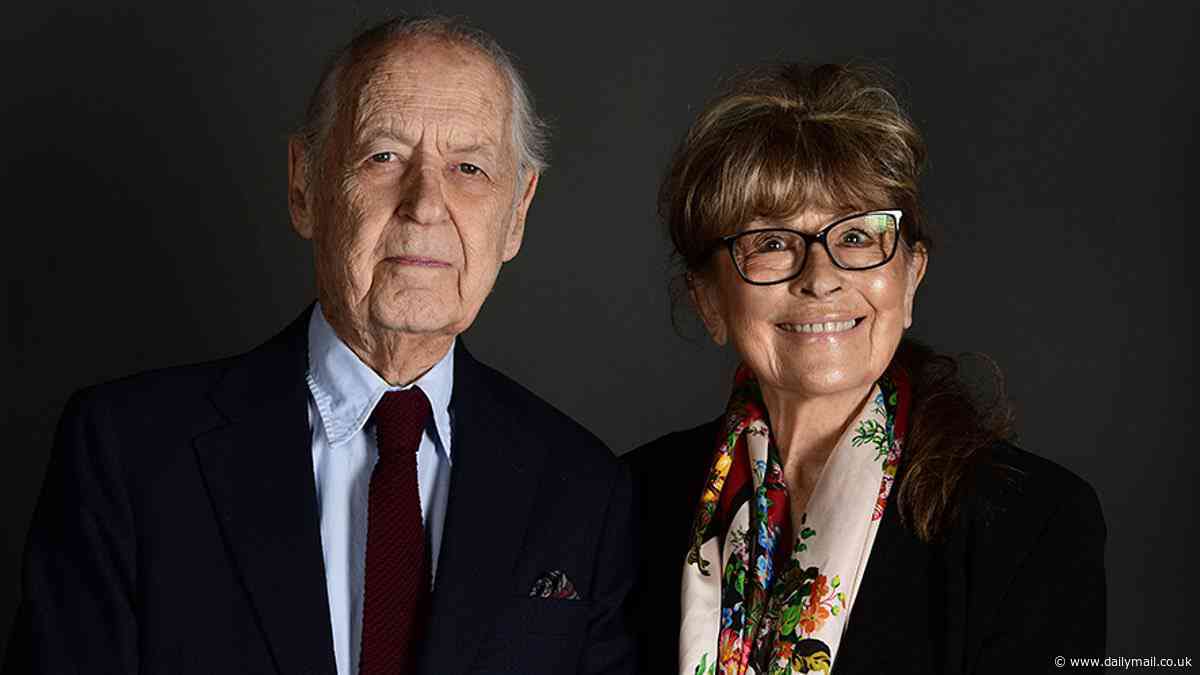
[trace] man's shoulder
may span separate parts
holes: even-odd
[[[178,409],[202,401],[238,357],[226,357],[214,360],[147,370],[83,387],[71,394],[70,403],[89,408],[102,407],[106,414],[119,415],[128,413],[145,414],[150,411]]]
[[[145,371],[84,387],[72,393],[65,403],[58,425],[60,438],[89,438],[135,462],[150,455],[165,456],[174,454],[172,449],[188,447],[190,439],[220,424],[223,419],[209,397],[211,392],[235,361],[236,356],[222,359]]]
[[[582,473],[599,466],[614,468],[618,465],[617,459],[609,447],[596,435],[573,418],[520,383],[502,372],[477,360],[472,359],[473,373],[471,384],[486,388],[492,402],[504,408],[499,412],[510,420],[517,427],[533,431],[539,440],[570,452],[549,453],[561,458]],[[455,382],[456,388],[467,383]]]
[[[305,337],[303,332],[311,307],[276,335],[246,351],[230,356],[148,370],[92,385],[79,390],[71,397],[71,402],[101,407],[111,414],[120,416],[126,412],[145,419],[149,412],[167,416],[192,413],[198,410],[208,413],[212,410],[212,396],[231,372],[240,372],[244,379],[259,385],[252,390],[255,395],[271,390],[274,385],[285,386],[281,380],[303,378],[303,366]]]

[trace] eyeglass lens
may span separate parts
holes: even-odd
[[[870,213],[840,222],[826,232],[825,247],[836,265],[848,269],[864,269],[880,265],[893,254],[898,238],[898,224],[894,215],[882,213]],[[743,276],[754,283],[768,283],[785,279],[797,274],[803,266],[808,247],[803,237],[793,230],[774,229],[760,232],[748,232],[734,240],[733,251],[734,260]]]

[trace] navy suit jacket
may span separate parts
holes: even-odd
[[[967,480],[956,523],[937,544],[924,543],[900,522],[896,496],[907,467],[904,454],[834,665],[836,675],[1056,672],[1055,656],[1104,657],[1106,622],[1104,551],[1106,528],[1093,487],[1064,468],[1008,444],[999,444],[983,452]],[[633,468],[643,515],[640,583],[634,610],[641,648],[641,673],[677,673],[681,578],[692,523],[717,442],[720,419],[699,427],[667,435],[624,456]]]
[[[307,412],[307,311],[278,336],[248,354],[210,363],[148,373],[81,391],[72,397],[63,414],[42,492],[29,533],[19,606],[4,673],[251,673],[335,675]],[[441,675],[476,673],[633,673],[634,645],[623,614],[634,575],[632,485],[628,472],[600,440],[516,383],[472,358],[458,341],[453,399],[455,449],[445,528],[420,672]],[[554,570],[565,572],[582,598],[577,600],[529,598],[534,582]]]

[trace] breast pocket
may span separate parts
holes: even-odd
[[[488,674],[559,675],[576,672],[587,632],[592,605],[587,601],[520,597],[514,599],[497,616],[494,629],[481,647],[471,672],[480,675]]]

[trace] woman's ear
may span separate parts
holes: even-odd
[[[927,250],[923,243],[918,242],[910,251],[907,263],[907,281],[904,302],[905,316],[904,325],[906,329],[911,327],[915,294],[917,289],[922,281],[926,271],[928,259]]]
[[[704,324],[711,338],[717,345],[724,346],[728,341],[727,329],[717,292],[711,283],[707,282],[700,276],[689,271],[685,277],[692,302]]]

